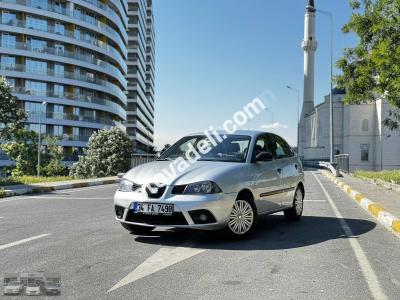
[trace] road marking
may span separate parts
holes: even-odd
[[[387,298],[384,292],[381,287],[377,277],[372,268],[367,258],[367,257],[359,243],[356,239],[348,239],[351,246],[360,266],[365,279],[368,285],[370,291],[374,299],[385,300]],[[351,229],[345,220],[320,180],[314,172],[312,172],[314,177],[320,186],[340,223],[341,226],[346,235],[350,237],[354,235]]]
[[[326,202],[326,200],[304,200],[304,202]]]
[[[0,245],[0,250],[2,250],[15,246],[22,244],[38,239],[51,235],[49,234],[43,234],[41,235],[35,236],[28,238],[17,241],[7,244],[4,245]]]
[[[179,247],[173,248],[169,247],[161,248],[150,257],[146,260],[134,270],[107,291],[109,293],[117,289],[126,285],[134,282],[142,278],[157,272],[203,252],[207,249],[199,249],[193,248],[195,241],[192,239],[183,245]]]

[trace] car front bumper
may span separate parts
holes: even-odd
[[[130,192],[123,192],[117,191],[114,198],[114,205],[123,208],[123,213],[120,219],[117,215],[116,220],[123,223],[146,226],[169,227],[186,228],[210,230],[222,228],[226,226],[235,200],[235,194],[224,194],[224,193],[205,195],[171,195],[167,198],[153,199],[143,199],[141,194]],[[139,215],[143,217],[135,218],[129,206],[134,202],[141,202],[163,204],[174,204],[174,212],[173,216],[163,216]],[[194,213],[201,210],[210,212],[213,217],[211,222],[199,224],[193,217]]]

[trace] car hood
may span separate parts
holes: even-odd
[[[156,161],[135,167],[125,174],[124,178],[128,179],[135,183],[140,185],[152,183],[160,183],[168,185],[185,184],[206,180],[211,180],[218,181],[218,178],[239,168],[243,167],[244,163],[225,162],[207,161],[199,161],[192,163],[185,161],[181,161],[178,163],[175,161]]]

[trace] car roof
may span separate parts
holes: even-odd
[[[227,131],[221,130],[216,130],[219,135],[241,135],[254,137],[259,135],[262,134],[269,133],[264,131],[250,130],[238,130],[233,133],[228,133]],[[204,132],[196,132],[198,133],[193,133],[186,136],[194,136],[203,135],[206,133]],[[210,134],[213,134],[211,133],[213,132],[209,131]]]

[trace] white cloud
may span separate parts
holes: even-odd
[[[270,124],[266,124],[259,126],[263,129],[266,130],[277,129],[281,128],[282,129],[287,129],[288,127],[288,125],[277,122]]]

